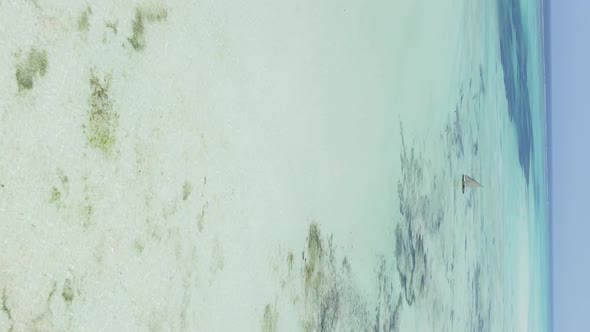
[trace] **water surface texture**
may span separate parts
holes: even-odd
[[[2,331],[546,331],[548,322],[546,178],[542,6],[537,0],[299,1],[97,1],[0,1],[0,327]],[[460,190],[463,173],[477,179],[484,188]]]

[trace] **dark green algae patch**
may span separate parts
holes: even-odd
[[[48,67],[47,54],[45,50],[39,50],[32,48],[29,52],[26,59],[17,65],[15,76],[19,92],[32,89],[34,85],[34,81],[39,78],[45,76]]]
[[[294,262],[294,256],[291,252],[287,252],[286,267],[287,282],[294,286],[300,283],[302,292],[290,293],[292,307],[285,309],[297,311],[298,330],[309,332],[316,331],[381,331],[394,332],[399,331],[399,316],[404,304],[402,300],[403,296],[388,276],[389,267],[383,258],[377,268],[378,274],[376,281],[377,297],[374,302],[375,306],[371,306],[360,290],[356,288],[351,273],[351,263],[347,257],[340,254],[334,244],[332,235],[324,236],[317,223],[313,222],[309,226],[305,249],[302,253],[300,262]],[[273,331],[278,330],[280,312],[276,305],[267,304],[262,315],[261,331]],[[300,274],[290,272],[299,270]]]
[[[100,150],[105,153],[110,153],[116,141],[116,134],[118,127],[118,121],[119,117],[118,113],[114,110],[113,103],[109,95],[111,81],[111,77],[108,73],[102,80],[92,70],[89,81],[91,92],[88,102],[90,107],[88,114],[88,120],[83,126],[84,132],[90,145]]]
[[[265,308],[262,320],[262,324],[261,331],[264,332],[274,332],[278,331],[277,326],[278,317],[278,313],[276,309],[276,306],[272,306],[268,303]]]
[[[66,279],[63,286],[62,294],[61,294],[63,299],[66,303],[71,305],[74,299],[74,295],[75,295],[73,287],[72,282],[70,279]]]
[[[165,8],[157,7],[153,8],[149,7],[147,8],[137,8],[135,12],[134,18],[132,22],[132,33],[128,40],[134,50],[139,51],[145,48],[146,43],[145,39],[146,27],[146,22],[159,22],[164,20],[168,17],[168,12]]]
[[[56,187],[52,187],[49,197],[48,201],[50,204],[54,204],[57,206],[59,206],[61,199],[61,193]]]
[[[92,14],[92,10],[89,5],[80,15],[77,22],[77,28],[79,32],[87,32],[89,31],[90,23],[90,15]]]
[[[49,195],[48,202],[53,205],[59,208],[62,204],[62,199],[64,198],[64,194],[67,194],[68,190],[68,177],[64,174],[62,170],[58,169],[57,171],[59,179],[59,184],[51,188]]]

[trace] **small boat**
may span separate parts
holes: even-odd
[[[484,187],[482,185],[472,178],[466,175],[462,175],[462,191],[464,194],[466,186],[467,187],[474,188]]]

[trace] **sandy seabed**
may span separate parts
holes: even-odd
[[[507,331],[523,318],[528,309],[526,224],[527,210],[514,203],[525,196],[526,182],[512,171],[518,168],[516,136],[509,130],[493,5],[462,0],[427,1],[225,2],[203,1],[72,2],[0,1],[0,136],[0,285],[1,293],[0,330],[12,331]],[[460,177],[465,172],[482,181],[486,190],[461,194]],[[515,220],[503,217],[509,209]]]

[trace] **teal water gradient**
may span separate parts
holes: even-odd
[[[543,9],[543,1],[535,0],[523,0],[519,1],[502,0],[498,1],[498,16],[500,28],[500,39],[505,88],[509,113],[518,138],[519,158],[521,167],[528,184],[528,195],[527,200],[529,208],[533,213],[528,221],[530,264],[530,321],[536,323],[532,330],[545,331],[550,329],[549,279],[548,200],[546,109],[544,42]]]
[[[0,132],[7,135],[0,142],[0,254],[0,330],[29,331],[144,331],[148,330],[201,331],[544,331],[548,329],[547,235],[543,41],[539,0],[388,0],[266,1],[170,0],[84,4],[73,1],[5,2],[0,3],[0,59],[8,64],[0,74]],[[461,191],[462,174],[476,178],[484,188]]]

